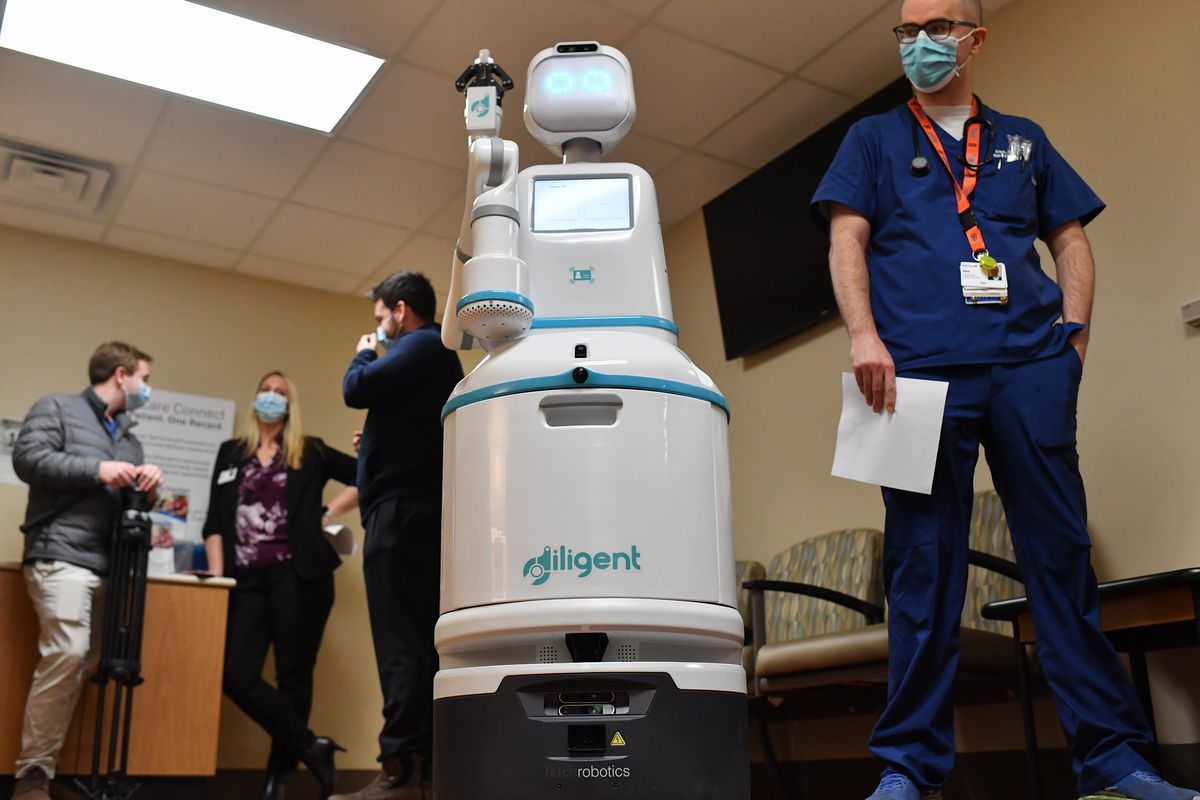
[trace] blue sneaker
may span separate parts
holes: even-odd
[[[1079,800],[1200,800],[1200,793],[1194,790],[1175,787],[1153,772],[1140,770],[1127,776],[1113,786],[1097,792],[1083,796]]]
[[[938,789],[923,795],[912,781],[903,775],[895,773],[890,773],[884,776],[876,790],[867,800],[942,800],[942,796]]]

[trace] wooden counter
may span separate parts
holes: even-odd
[[[142,657],[143,684],[135,690],[129,770],[132,776],[208,776],[215,775],[228,592],[235,582],[229,579],[201,580],[193,576],[151,577],[148,583]],[[24,705],[37,659],[38,623],[26,591],[20,564],[0,563],[0,775],[12,775],[19,746]],[[97,686],[87,681],[57,769],[64,775],[90,774]],[[113,683],[107,691],[111,699]]]

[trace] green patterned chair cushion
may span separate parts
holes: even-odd
[[[773,557],[765,572],[768,579],[807,583],[839,591],[878,605],[883,606],[882,554],[883,533],[874,529],[848,529],[829,533],[800,542]],[[781,642],[862,627],[867,623],[862,614],[831,602],[783,592],[765,592],[766,643]]]
[[[963,627],[1006,635],[1011,635],[1009,623],[996,620],[988,620],[982,617],[981,610],[985,604],[994,600],[1010,598],[1024,595],[1024,589],[1018,582],[986,569],[972,566],[968,569],[967,586],[961,621]],[[972,510],[970,536],[970,548],[1011,561],[1015,560],[1004,510],[997,494],[993,490],[975,493]]]
[[[737,597],[737,608],[743,619],[745,628],[750,629],[752,625],[752,621],[750,601],[750,592],[742,587],[744,583],[751,580],[760,580],[765,578],[765,566],[759,562],[751,560],[737,560],[736,565]]]

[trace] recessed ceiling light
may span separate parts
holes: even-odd
[[[379,58],[183,0],[7,0],[0,31],[1,47],[325,132],[332,130],[384,62]]]

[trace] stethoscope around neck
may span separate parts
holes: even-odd
[[[985,107],[977,95],[973,95],[979,113],[968,118],[964,123],[962,140],[966,141],[970,128],[975,125],[981,125],[986,135],[984,139],[986,144],[981,151],[984,154],[991,154],[994,137],[994,126],[984,115]],[[919,128],[916,117],[910,112],[911,127],[914,157],[910,165],[910,174],[918,178],[927,176],[931,172],[930,160],[921,155],[920,151]],[[994,162],[994,158],[989,155],[986,159],[976,164],[968,163],[964,156],[959,156],[957,160],[966,169],[977,173],[986,166]]]

